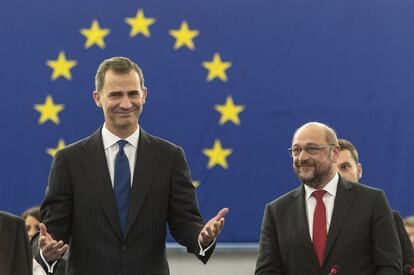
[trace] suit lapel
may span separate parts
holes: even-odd
[[[340,176],[339,178],[338,185],[335,200],[334,207],[331,220],[327,241],[324,258],[325,263],[329,254],[342,227],[345,220],[348,215],[352,205],[355,194],[354,190],[349,182],[344,181]]]
[[[158,168],[159,158],[158,151],[156,150],[157,142],[147,133],[141,128],[140,131],[140,135],[138,143],[138,149],[134,171],[132,187],[129,204],[128,219],[128,224],[125,235],[126,237],[133,224],[151,186],[151,183]]]
[[[101,128],[87,140],[84,146],[86,154],[85,158],[80,159],[85,167],[85,174],[88,178],[87,182],[91,184],[104,212],[117,235],[121,239],[121,235],[115,198],[107,164],[106,157],[103,145]]]
[[[319,268],[320,266],[315,252],[313,246],[309,232],[309,228],[307,216],[306,212],[305,199],[305,191],[302,183],[302,185],[299,188],[298,187],[292,195],[295,200],[295,213],[292,217],[299,217],[297,221],[297,229],[298,231],[297,236],[302,239],[301,243],[303,243],[307,252],[312,260],[313,264]]]

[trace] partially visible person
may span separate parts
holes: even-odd
[[[6,212],[0,211],[0,275],[32,275],[32,257],[28,238],[25,227],[25,223],[21,218]]]
[[[39,226],[41,218],[40,217],[40,206],[35,206],[24,211],[22,215],[23,220],[24,219],[29,240],[31,240],[35,233],[39,231]]]
[[[338,158],[337,165],[338,171],[342,177],[349,181],[359,183],[362,176],[362,165],[359,160],[358,152],[354,145],[350,141],[343,139],[339,139],[338,142],[340,149],[340,153]],[[414,235],[411,241],[404,227],[403,221],[398,211],[392,210],[393,215],[400,243],[402,250],[402,256],[403,266],[412,265],[414,264],[414,257],[413,246],[411,242],[414,240]]]
[[[295,131],[289,151],[292,157],[292,166],[302,185],[266,205],[262,226],[259,250],[255,275],[315,275],[328,274],[333,267],[340,266],[340,274],[353,275],[379,274],[384,275],[401,275],[401,249],[390,209],[384,191],[363,185],[350,182],[338,175],[336,166],[339,154],[339,148],[335,130],[322,123],[312,122],[304,125]]]
[[[21,215],[25,222],[27,232],[30,242],[33,237],[39,230],[39,226],[41,218],[40,215],[40,206],[36,206],[28,209],[24,211]],[[33,258],[33,275],[46,275],[46,273],[43,269],[41,265]],[[54,275],[61,275],[65,274],[65,260],[63,256],[58,264],[54,273]]]
[[[404,219],[404,225],[407,232],[409,236],[411,242],[414,247],[414,216],[410,216]]]

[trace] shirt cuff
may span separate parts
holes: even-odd
[[[216,237],[213,241],[207,248],[203,249],[203,248],[199,240],[198,239],[198,244],[200,249],[199,254],[199,256],[205,256],[205,253],[215,244],[216,240]]]
[[[43,254],[42,250],[40,250],[40,255],[42,259],[48,270],[48,274],[53,274],[53,272],[54,268],[58,261],[57,260],[55,261],[50,265],[44,257]]]

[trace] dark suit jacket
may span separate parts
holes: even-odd
[[[408,265],[413,266],[414,264],[414,252],[413,247],[408,234],[404,226],[404,224],[399,212],[393,210],[392,212],[396,226],[397,231],[400,243],[402,250],[402,259],[403,267]]]
[[[89,137],[59,151],[55,157],[50,174],[45,198],[41,208],[42,221],[46,224],[48,230],[55,239],[70,243],[70,254],[66,264],[68,275],[91,274],[107,275],[124,274],[169,274],[165,246],[167,223],[173,237],[190,252],[199,255],[198,236],[204,224],[200,215],[188,166],[181,148],[147,133],[141,128],[129,206],[128,223],[124,238],[121,235],[114,193],[109,174],[100,130]],[[211,254],[212,248],[207,255],[199,258],[205,263]],[[38,248],[35,257],[42,264]]]
[[[32,274],[32,258],[25,224],[23,219],[8,213],[0,211],[0,275],[28,275]]]
[[[298,275],[302,274],[311,275],[326,275],[334,265],[338,265],[342,268],[340,274],[348,275],[401,274],[401,251],[392,215],[384,194],[381,190],[376,189],[359,184],[350,183],[339,177],[338,186],[328,236],[324,259],[324,266],[320,267],[310,238],[306,213],[305,198],[305,191],[303,185],[270,203],[266,207],[261,232],[260,246],[255,275]]]

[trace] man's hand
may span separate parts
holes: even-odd
[[[216,216],[209,220],[200,233],[198,239],[200,243],[203,247],[206,247],[211,244],[221,231],[224,225],[225,220],[224,218],[229,211],[229,209],[228,208],[224,208],[220,210]]]
[[[58,241],[54,240],[52,236],[47,232],[47,230],[46,226],[42,223],[40,223],[39,226],[40,230],[39,245],[44,257],[46,261],[51,262],[55,262],[53,261],[59,260],[66,251],[68,249],[68,245],[66,243],[65,245],[63,241]]]

